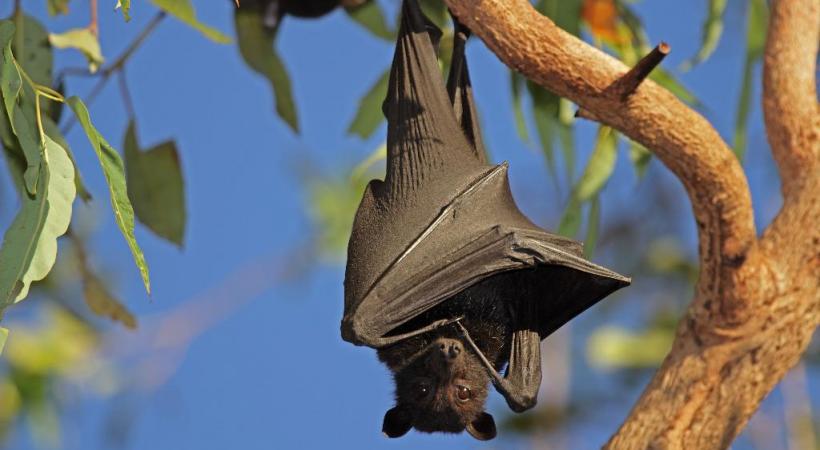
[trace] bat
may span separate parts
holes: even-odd
[[[521,213],[511,195],[506,164],[489,165],[481,138],[464,50],[469,31],[456,21],[452,61],[446,85],[441,77],[436,52],[441,32],[424,16],[415,0],[404,0],[399,32],[383,110],[388,122],[386,173],[384,180],[370,180],[356,213],[349,243],[344,285],[344,315],[341,322],[341,338],[354,344],[372,347],[394,375],[397,404],[384,415],[383,432],[390,437],[400,437],[412,428],[422,432],[467,432],[481,441],[496,436],[494,418],[483,410],[490,381],[514,411],[521,412],[534,407],[541,380],[540,341],[609,294],[630,283],[630,279],[582,258],[581,243],[542,230]]]

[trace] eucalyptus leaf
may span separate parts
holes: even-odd
[[[654,328],[638,333],[618,327],[607,326],[594,331],[587,342],[587,357],[592,365],[605,368],[619,369],[654,368],[660,364],[671,348],[674,337],[674,329]]]
[[[76,194],[74,183],[74,170],[65,150],[47,136],[43,136],[45,156],[42,161],[37,195],[33,197],[23,196],[21,208],[5,235],[0,253],[0,310],[13,302],[20,301],[27,296],[31,282],[43,279],[49,272],[56,261],[57,247],[57,238],[66,232],[71,218],[72,204]]]
[[[54,141],[65,150],[74,167],[75,179],[75,186],[77,191],[77,195],[86,203],[93,199],[85,184],[70,147],[56,124],[50,117],[43,117],[42,120],[45,133]]]
[[[123,144],[125,157],[127,190],[138,220],[158,235],[182,248],[184,240],[186,216],[184,185],[178,152],[174,141],[166,141],[145,151],[140,150],[136,135],[135,124],[132,120],[128,127]]]
[[[123,16],[126,22],[130,21],[131,17],[130,14],[131,4],[131,0],[117,0],[116,4],[115,9],[122,9]]]
[[[38,180],[41,170],[41,143],[34,125],[30,123],[19,104],[13,105],[14,111],[13,119],[11,123],[12,130],[14,130],[20,147],[25,157],[27,165],[24,175],[25,184],[27,192],[32,195],[37,193]]]
[[[747,15],[747,47],[743,70],[743,74],[736,116],[733,143],[734,152],[739,159],[743,158],[747,144],[747,138],[748,118],[750,110],[753,85],[753,71],[760,61],[762,57],[765,45],[765,37],[767,33],[768,15],[768,8],[765,0],[750,0]]]
[[[525,118],[522,105],[522,89],[526,80],[522,75],[512,70],[510,72],[511,88],[516,131],[523,142],[528,143],[529,139]]]
[[[559,117],[559,110],[560,98],[542,87],[528,80],[527,85],[532,101],[532,110],[533,118],[543,153],[544,153],[551,176],[556,179],[556,167],[553,143],[557,135],[557,128]]]
[[[576,236],[581,226],[582,214],[581,203],[575,196],[571,196],[570,200],[564,212],[559,224],[557,232],[559,234],[571,238]]]
[[[387,89],[389,81],[389,70],[386,70],[379,78],[376,82],[360,100],[358,110],[353,120],[348,128],[348,133],[357,135],[363,138],[367,138],[372,135],[384,119],[384,115],[382,111],[382,103],[387,93]]]
[[[21,19],[15,20],[16,34],[21,35],[12,40],[12,51],[17,61],[25,72],[35,83],[45,86],[52,86],[52,78],[53,56],[47,30],[35,19],[24,14]],[[33,110],[33,98],[31,106]]]
[[[194,8],[190,0],[150,0],[154,5],[179,20],[203,34],[207,38],[215,42],[225,44],[231,43],[231,39],[227,36],[214,28],[206,25],[197,20]],[[127,20],[128,16],[127,11],[130,7],[130,1],[127,0],[120,3]],[[128,7],[125,3],[129,3]]]
[[[614,169],[617,156],[617,138],[616,133],[609,127],[600,125],[596,138],[595,146],[589,160],[575,189],[574,194],[581,202],[587,201],[598,193],[610,177]]]
[[[642,145],[630,139],[629,142],[629,158],[632,163],[638,178],[640,179],[644,176],[652,157],[652,153]]]
[[[599,195],[596,194],[591,201],[587,221],[587,228],[586,237],[584,241],[584,254],[585,258],[590,259],[594,253],[597,245],[600,229],[600,204]]]
[[[89,67],[89,72],[95,73],[104,62],[98,37],[88,28],[75,28],[62,33],[49,35],[49,41],[55,48],[65,49],[69,48],[78,50],[85,56],[88,61]]]
[[[68,14],[69,10],[68,6],[69,0],[48,0],[47,4],[48,8],[48,12],[50,16],[60,15],[64,15]]]
[[[547,16],[559,27],[571,34],[578,36],[580,32],[580,23],[582,0],[539,0],[535,6],[538,11]]]
[[[701,45],[695,56],[681,64],[681,70],[687,71],[709,58],[716,48],[721,36],[723,29],[723,16],[728,0],[709,0],[708,11],[707,17],[702,26],[702,34]]]
[[[383,11],[376,0],[368,0],[360,5],[346,8],[346,11],[351,18],[377,37],[390,41],[396,40],[396,33],[387,26]]]
[[[240,53],[247,65],[253,70],[269,80],[275,99],[275,105],[278,115],[297,133],[299,128],[296,107],[291,89],[291,83],[285,66],[274,47],[275,30],[271,30],[266,26],[263,12],[258,8],[237,8],[234,14],[235,25]]]
[[[112,208],[116,222],[127,242],[139,271],[147,292],[150,294],[150,284],[148,267],[143,254],[136,240],[134,233],[134,212],[127,193],[124,166],[119,154],[102,136],[92,124],[87,109],[81,100],[77,96],[67,99],[67,103],[73,111],[76,117],[82,126],[100,162],[109,190]]]
[[[2,355],[3,350],[8,337],[9,331],[8,329],[1,327],[0,328],[0,355]]]
[[[2,67],[0,67],[0,93],[2,93],[5,111],[9,121],[12,121],[14,114],[14,107],[21,92],[22,80],[14,58],[11,46],[15,31],[14,24],[8,20],[4,20],[0,22],[0,46],[2,46]],[[12,122],[12,130],[15,130]]]
[[[137,321],[133,314],[116,298],[111,294],[108,288],[104,285],[100,279],[94,276],[89,273],[86,277],[83,284],[83,292],[85,301],[91,311],[98,316],[105,317],[121,323],[128,328],[133,330],[137,328]]]

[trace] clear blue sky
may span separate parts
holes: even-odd
[[[390,63],[393,45],[373,38],[338,11],[318,21],[286,20],[278,44],[291,76],[303,131],[297,137],[274,115],[268,83],[245,68],[234,45],[216,45],[174,19],[165,20],[127,67],[138,116],[138,136],[144,147],[172,137],[179,144],[186,181],[189,219],[184,251],[180,251],[139,227],[137,234],[151,268],[154,297],[147,299],[127,249],[109,214],[103,179],[85,138],[76,127],[68,139],[97,201],[92,206],[99,228],[92,242],[95,265],[118,279],[118,292],[145,325],[155,323],[183,305],[235,298],[236,308],[196,338],[167,383],[155,390],[98,400],[93,395],[67,409],[64,445],[71,449],[108,448],[101,431],[113,411],[125,408],[132,422],[124,448],[162,450],[373,448],[410,449],[423,445],[435,448],[526,448],[530,442],[507,435],[489,443],[478,443],[469,437],[413,434],[391,442],[380,434],[382,415],[392,404],[392,382],[371,349],[354,347],[340,340],[343,266],[330,264],[316,266],[307,276],[285,283],[275,283],[277,261],[288,266],[285,256],[297,250],[312,236],[299,171],[306,160],[333,173],[362,160],[384,140],[384,126],[367,142],[345,135],[361,96]],[[523,209],[538,221],[554,229],[566,197],[557,194],[546,173],[541,154],[516,136],[510,103],[507,70],[475,39],[467,49],[485,136],[494,161],[510,160],[513,189]],[[723,136],[730,140],[742,65],[745,2],[730,2],[724,38],[711,60],[681,79],[704,103],[703,111]],[[674,51],[663,65],[671,69],[695,52],[707,3],[647,0],[637,5],[653,41],[667,40]],[[776,174],[768,156],[758,103],[758,81],[750,127],[747,165],[759,221],[766,223],[779,205]],[[621,421],[638,393],[637,388],[611,395],[616,401],[603,404],[592,419],[574,425],[563,435],[568,448],[597,448]],[[133,2],[133,20],[127,24],[107,7],[114,0],[103,0],[100,20],[104,55],[113,59],[156,12],[147,2]],[[636,181],[624,150],[604,198],[603,225],[630,207],[646,185]],[[110,141],[120,144],[128,120],[113,82],[91,109],[93,120]],[[194,1],[201,20],[232,35],[232,1]],[[682,220],[676,226],[690,244],[694,243],[694,227],[682,189],[656,161],[649,177],[666,177]],[[571,388],[582,393],[590,385],[615,386],[610,374],[581,371]],[[70,17],[47,22],[54,32],[85,23],[84,1],[74,0]],[[595,126],[583,123],[578,127],[579,161],[586,161]],[[118,330],[115,335],[145,349],[158,338],[149,328],[132,335]],[[69,88],[73,94],[86,95],[93,81],[72,78]],[[45,18],[45,1],[26,0],[26,8],[37,17]],[[60,51],[57,66],[83,64],[76,55]],[[625,269],[616,253],[596,257],[616,270]],[[499,421],[507,412],[497,395],[489,405]],[[32,444],[23,432],[9,448],[27,448]],[[637,304],[628,290],[610,301]],[[583,315],[573,329],[582,334],[587,326]],[[389,11],[397,10],[398,0],[383,1]],[[11,309],[8,320],[26,311]]]

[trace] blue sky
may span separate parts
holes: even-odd
[[[276,275],[296,264],[287,256],[299,251],[312,236],[299,170],[307,162],[333,174],[362,160],[384,141],[384,126],[368,141],[345,135],[359,100],[391,61],[393,44],[375,39],[338,11],[318,21],[286,19],[277,44],[290,72],[303,130],[297,137],[274,114],[268,84],[245,67],[234,45],[216,45],[177,21],[166,19],[129,63],[127,72],[137,112],[139,141],[145,147],[173,137],[180,147],[188,204],[188,231],[182,252],[138,226],[137,235],[150,265],[154,296],[147,299],[127,248],[111,218],[99,167],[78,126],[67,136],[86,179],[97,199],[90,207],[76,206],[96,231],[92,238],[93,263],[116,279],[117,291],[147,327],[136,334],[115,330],[113,335],[140,348],[150,360],[157,337],[149,327],[185,305],[229,305],[228,310],[194,340],[165,384],[156,389],[100,399],[90,395],[66,410],[64,446],[71,449],[108,448],[102,430],[114,411],[125,411],[131,422],[125,449],[173,449],[406,448],[505,448],[528,447],[531,442],[508,435],[489,443],[478,443],[469,437],[413,434],[391,442],[380,434],[382,415],[392,404],[391,380],[371,349],[354,347],[340,340],[343,267],[337,264],[316,265],[303,277],[282,281]],[[486,141],[494,161],[509,160],[512,188],[523,210],[549,228],[556,228],[566,196],[557,194],[539,150],[520,141],[515,131],[506,68],[475,38],[467,49]],[[730,140],[744,54],[744,2],[730,2],[724,37],[712,59],[680,78],[704,102],[703,112],[725,138]],[[707,3],[647,0],[637,5],[652,41],[666,40],[674,49],[663,65],[672,69],[696,51]],[[746,163],[760,227],[773,216],[780,200],[758,107],[759,76],[757,72]],[[558,436],[572,448],[597,448],[622,420],[639,392],[638,387],[611,394],[615,402],[602,406],[588,422],[576,423]],[[134,2],[132,22],[125,24],[119,14],[108,11],[104,0],[100,20],[103,53],[113,59],[156,12],[148,2]],[[643,195],[648,183],[637,183],[624,149],[603,199],[603,226]],[[111,142],[120,144],[128,120],[114,81],[90,109],[96,125]],[[694,255],[694,226],[680,185],[655,160],[648,176],[665,180],[682,220],[668,231],[683,237]],[[233,35],[232,1],[194,1],[200,20]],[[47,21],[51,31],[60,31],[85,23],[85,2],[74,0],[70,17]],[[572,392],[583,392],[590,383],[617,388],[612,374],[580,371]],[[594,124],[582,123],[577,127],[579,162],[586,160],[594,135]],[[95,80],[71,79],[70,92],[84,97]],[[58,53],[57,67],[82,65],[80,58],[66,51]],[[595,258],[618,271],[625,269],[619,255],[607,253]],[[27,12],[44,19],[45,1],[24,1]],[[640,300],[626,291],[610,300],[641,308]],[[507,414],[500,398],[492,398],[489,409],[499,419]],[[33,445],[22,432],[9,445],[16,449]],[[584,314],[572,331],[583,335],[591,323]],[[25,314],[25,305],[10,310],[8,320]],[[381,1],[390,12],[397,10],[397,0]],[[6,226],[9,212],[4,207],[1,225]]]

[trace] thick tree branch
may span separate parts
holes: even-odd
[[[643,82],[632,95],[622,98],[627,69],[621,63],[556,27],[550,20],[537,13],[527,0],[445,0],[459,20],[467,25],[503,62],[559,95],[578,103],[580,115],[608,124],[649,148],[683,183],[691,200],[699,234],[700,272],[694,300],[678,328],[673,348],[618,432],[612,438],[606,448],[644,449],[649,448],[702,449],[727,448],[769,391],[799,359],[820,319],[820,177],[817,160],[818,123],[814,85],[814,60],[817,49],[818,0],[781,0],[774,5],[772,33],[767,48],[775,74],[769,88],[779,100],[767,102],[767,123],[773,134],[772,146],[784,177],[784,208],[760,240],[756,240],[749,189],[740,164],[709,122],[652,81]]]
[[[769,142],[780,170],[784,195],[803,182],[810,173],[820,177],[820,123],[815,80],[816,58],[820,36],[820,2],[813,0],[777,1],[772,6],[770,23],[764,57],[763,82],[763,107]]]
[[[745,176],[737,159],[712,126],[701,116],[686,106],[669,92],[650,80],[645,81],[625,102],[620,99],[619,81],[629,69],[619,61],[560,29],[551,21],[537,12],[527,0],[445,0],[457,17],[485,42],[504,63],[559,95],[572,100],[598,120],[617,129],[654,152],[659,158],[683,183],[689,195],[698,226],[701,269],[698,296],[720,298],[724,289],[722,269],[740,262],[756,238],[749,190]]]

